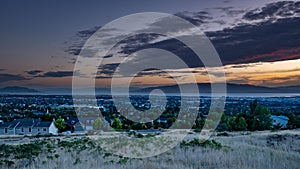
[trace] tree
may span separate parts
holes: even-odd
[[[254,130],[262,130],[271,129],[272,125],[271,113],[270,113],[269,109],[263,106],[257,106],[254,112],[252,128]]]
[[[214,121],[210,119],[206,119],[204,126],[206,129],[211,129],[211,130],[216,128],[217,123]]]
[[[222,117],[223,113],[221,113],[213,111],[214,112],[209,112],[208,117],[208,119],[210,119],[216,122],[220,120]]]
[[[44,114],[41,116],[41,120],[44,121],[52,121],[53,117],[49,114]]]
[[[248,130],[252,130],[252,127],[254,119],[254,115],[249,113],[244,112],[239,115],[239,116],[244,118],[246,122],[247,126],[247,128]]]
[[[94,130],[98,130],[103,126],[103,122],[101,118],[99,116],[94,122],[93,124],[93,128]]]
[[[226,123],[220,122],[219,125],[218,125],[216,130],[219,131],[225,131],[229,130],[229,129]]]
[[[112,124],[112,127],[115,129],[122,129],[122,124],[119,118],[115,118]]]
[[[231,117],[228,116],[224,114],[222,114],[221,120],[219,124],[218,125],[217,130],[219,131],[223,131],[232,130],[230,124]]]
[[[235,130],[239,131],[246,130],[247,129],[247,125],[246,121],[244,117],[240,117],[240,116],[236,118],[235,123],[236,124],[234,128]]]
[[[287,114],[287,116],[289,119],[287,124],[287,128],[291,129],[300,128],[300,117],[295,115],[296,114],[291,113],[289,114]]]
[[[65,124],[64,118],[63,120],[61,116],[58,117],[58,118],[54,123],[57,128],[58,128],[58,132],[63,132],[64,131],[66,127],[66,122]]]
[[[134,130],[143,130],[147,129],[147,127],[146,123],[141,122],[143,123],[134,122],[136,123],[133,123],[132,128]]]
[[[202,129],[205,123],[205,118],[197,117],[197,119],[196,119],[194,128],[200,130]]]
[[[257,106],[257,99],[253,100],[255,101],[250,102],[250,114],[254,114],[254,112]]]

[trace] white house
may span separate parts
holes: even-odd
[[[42,134],[40,135],[51,134],[57,134],[58,130],[53,121],[51,122],[42,122],[38,119],[18,119],[11,122],[0,124],[0,134],[5,135],[35,135]]]

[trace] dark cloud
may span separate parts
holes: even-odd
[[[8,74],[0,74],[0,83],[11,81],[15,81],[28,80],[28,79],[20,75]]]
[[[77,58],[66,58],[69,59],[68,63],[71,64],[75,64],[77,60]]]
[[[110,58],[114,55],[110,54],[103,57],[104,58]]]
[[[249,20],[269,19],[275,19],[278,17],[289,17],[294,15],[295,14],[300,14],[300,2],[288,1],[279,1],[281,2],[277,2],[268,4],[264,7],[255,9],[248,12],[243,16],[244,19]]]
[[[227,23],[223,20],[215,20],[211,22],[216,23],[218,23],[216,24],[223,25]]]
[[[148,68],[142,71],[145,71],[143,72],[150,71],[155,71],[160,69],[154,68]]]
[[[222,31],[206,32],[206,35],[210,38],[212,43],[218,52],[221,59],[224,65],[231,64],[280,61],[285,60],[299,59],[300,57],[300,35],[300,17],[296,17],[292,18],[286,18],[280,19],[275,22],[269,21],[261,22],[254,25],[252,24],[245,24],[230,28],[223,29]],[[156,42],[151,44],[147,43],[147,36],[140,35],[133,38],[129,38],[123,41],[122,52],[128,54],[147,48],[157,48],[166,50],[175,54],[187,64],[190,68],[195,67],[203,66],[203,63],[199,59],[186,45],[175,39],[169,39]],[[141,43],[138,37],[144,37]],[[153,36],[150,36],[152,41]]]
[[[200,25],[204,23],[206,23],[210,20],[214,18],[210,15],[211,14],[205,11],[193,12],[183,11],[185,12],[180,12],[175,14],[175,15],[184,19],[187,20],[195,25]]]
[[[66,47],[65,52],[66,52],[73,55],[79,55],[81,49],[85,43],[97,30],[101,28],[101,26],[96,26],[90,29],[79,31],[76,35],[72,37],[69,41],[65,42]],[[185,12],[180,12],[173,15],[175,15],[182,18],[187,20],[196,25],[200,25],[207,22],[211,20],[212,18],[209,13],[205,11],[193,12],[183,11]],[[157,35],[137,35],[133,37],[132,38],[132,42],[126,41],[132,46],[130,47],[134,48],[134,45],[142,43],[148,42],[157,38]],[[110,55],[108,55],[103,57],[108,58],[112,56]]]
[[[100,26],[96,26],[92,28],[91,29],[79,31],[77,34],[77,37],[86,38],[88,38],[95,32],[102,27]]]
[[[103,75],[113,75],[119,65],[119,63],[113,63],[111,64],[105,64],[100,66],[98,70],[99,70],[98,73],[98,74]]]
[[[207,32],[206,35],[211,38],[213,44],[217,50],[224,64],[249,63],[257,62],[262,61],[276,61],[292,59],[296,59],[300,58],[299,54],[300,52],[299,50],[295,50],[295,48],[300,47],[300,29],[298,29],[300,26],[300,20],[299,16],[294,18],[288,18],[280,19],[275,22],[267,21],[259,23],[255,25],[248,24],[239,26],[232,28],[228,28],[221,31],[213,32]],[[286,52],[275,52],[279,49],[284,49]]]
[[[26,71],[24,72],[30,75],[36,75],[43,72],[42,70],[32,70],[28,71]]]
[[[166,37],[164,35],[152,34],[139,34],[134,36],[127,38],[120,42],[121,46],[121,51],[118,53],[122,53],[128,55],[129,55],[133,53],[144,49],[153,48],[162,49],[170,52],[174,54],[184,61],[190,69],[191,68],[198,67],[204,64],[202,62],[199,58],[192,50],[183,43],[180,41],[176,39],[167,39],[152,43],[151,41],[157,39]],[[156,57],[160,57],[158,56],[153,56]]]
[[[111,79],[112,77],[112,76],[98,75],[97,74],[96,79]]]
[[[233,65],[229,67],[231,68],[246,68],[250,66],[245,64],[243,65]]]
[[[233,1],[230,0],[223,0],[223,3],[229,3]]]
[[[142,49],[145,49],[150,47],[150,45],[154,45],[150,43],[150,42],[158,38],[165,37],[164,35],[154,34],[148,34],[140,33],[142,34],[137,34],[132,36],[128,38],[126,38],[115,45],[114,49],[112,50],[113,52],[115,48],[119,47],[123,50],[117,52],[121,53],[126,54],[128,54],[126,55],[133,53]]]
[[[101,26],[96,26],[94,27],[86,30],[78,31],[75,36],[73,36],[70,40],[65,42],[65,45],[67,45],[65,52],[66,52],[73,55],[79,55],[81,49],[85,43],[97,30],[101,28]]]
[[[182,78],[184,76],[166,76],[163,78],[171,79]]]
[[[51,72],[46,72],[41,75],[35,76],[36,77],[64,77],[73,76],[73,71],[49,71]]]
[[[1,69],[0,67],[0,71],[5,71],[7,69]]]
[[[221,10],[224,14],[225,12],[228,16],[232,17],[237,15],[242,14],[246,12],[245,10],[235,9],[234,7],[231,6],[227,7],[218,7],[213,9]]]
[[[165,71],[157,69],[154,69],[150,70],[145,70],[138,73],[135,77],[139,77],[150,76],[168,76],[168,73]]]
[[[296,59],[300,59],[300,17],[284,17],[280,19],[271,19],[249,24],[245,23],[218,31],[210,32],[205,32],[218,52],[224,65],[245,63],[266,62],[278,61]],[[152,48],[157,48],[169,51],[176,55],[186,63],[191,68],[204,66],[198,56],[183,43],[175,39],[164,39],[165,35],[151,34],[138,34],[125,39],[118,43],[112,51],[117,51],[116,53],[126,56],[143,49]],[[244,19],[250,20],[257,18],[270,18],[270,16],[285,16],[284,12],[292,11],[295,13],[299,13],[299,6],[300,2],[285,1],[268,4],[260,9],[260,12],[251,11],[244,15]],[[193,23],[198,25],[210,20],[211,18],[210,14],[201,10],[200,12],[182,12],[175,14],[178,16],[188,20]],[[100,74],[113,74],[118,64],[112,64],[110,65],[105,65],[99,69]],[[92,29],[78,32],[78,39],[82,38],[84,40],[92,35],[99,27],[96,27]],[[79,53],[82,43],[75,43],[76,45],[69,48],[68,52],[75,55]],[[225,11],[229,14],[235,15],[244,12],[236,10],[231,7],[218,8]],[[104,57],[109,58],[113,57],[114,53]],[[77,52],[74,52],[75,48]]]
[[[114,76],[115,71],[119,65],[120,64],[106,64],[101,66],[100,65],[98,73],[97,78],[101,79],[102,78],[112,78],[113,74]],[[150,68],[139,72],[135,76],[135,77],[150,76],[159,76],[163,75],[163,77],[166,73],[167,72],[154,68]],[[120,73],[118,75],[123,77],[126,76],[121,74],[123,73]]]

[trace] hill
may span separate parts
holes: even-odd
[[[38,93],[39,91],[37,90],[24,87],[14,86],[7,86],[9,87],[0,88],[0,93]]]
[[[290,93],[295,91],[296,90],[291,90],[287,88],[285,90],[280,88],[273,88],[269,87],[257,86],[245,84],[237,84],[227,83],[227,93],[286,93],[284,92]],[[147,93],[155,89],[160,89],[167,93],[178,93],[179,91],[179,86],[177,85],[166,85],[168,86],[151,87],[139,89],[132,91],[133,92],[138,92],[136,93],[142,92]],[[211,84],[209,83],[199,83],[195,85],[197,85],[200,92],[201,93],[211,93]],[[195,84],[185,84],[181,85],[181,88],[188,93],[192,93],[196,92],[194,85]],[[222,92],[221,88],[219,88],[221,84],[219,83],[215,83],[216,87],[215,93],[216,92]]]

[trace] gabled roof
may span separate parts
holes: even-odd
[[[52,123],[53,122],[38,122],[33,126],[36,127],[50,127]]]
[[[0,128],[6,128],[10,129],[17,128],[22,128],[39,127],[50,127],[50,126],[52,122],[41,122],[41,120],[39,119],[17,119],[12,122],[11,122],[0,124]]]
[[[16,127],[17,127],[20,122],[15,120],[12,122],[11,122],[9,127],[7,128],[12,129]]]
[[[27,118],[29,119],[15,119],[14,121],[25,123],[34,123],[36,121],[41,121],[36,119],[31,119]]]
[[[7,123],[0,124],[0,128],[9,128],[9,127],[12,123],[11,122],[7,122]]]
[[[39,122],[41,120],[29,119],[18,119],[13,121],[19,122],[17,126],[16,125],[17,128],[26,127],[24,128],[29,127],[33,127],[35,123]]]

